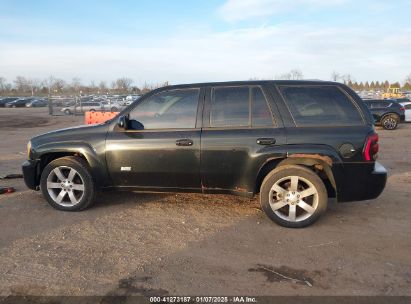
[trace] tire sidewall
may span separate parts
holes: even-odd
[[[389,115],[385,116],[382,120],[381,123],[384,129],[389,130],[395,130],[398,126],[398,121],[399,121],[398,117],[397,117],[393,115]],[[396,122],[395,126],[392,128],[386,128],[385,123],[384,125],[385,120],[390,119],[390,118],[394,119]]]
[[[79,211],[84,209],[90,206],[94,199],[95,191],[95,187],[94,182],[89,169],[86,163],[78,158],[70,157],[63,158],[57,159],[48,164],[44,169],[41,175],[40,186],[43,195],[46,199],[50,205],[56,209],[64,211]],[[83,196],[78,204],[71,206],[62,206],[55,202],[49,194],[47,188],[47,178],[51,171],[60,166],[64,166],[72,168],[76,170],[83,180],[84,186],[85,188]]]
[[[327,208],[328,198],[327,191],[322,181],[318,175],[306,167],[298,166],[285,166],[276,169],[267,175],[262,184],[260,191],[260,203],[263,210],[270,219],[281,226],[289,228],[302,228],[312,224],[324,213]],[[302,177],[311,182],[317,190],[318,196],[318,206],[315,212],[308,218],[302,221],[296,222],[289,222],[279,217],[271,208],[269,201],[269,197],[271,188],[278,180],[288,176],[297,176]]]

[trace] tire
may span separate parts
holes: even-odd
[[[89,207],[93,204],[95,195],[95,184],[86,161],[79,157],[63,157],[50,162],[44,169],[41,175],[40,185],[43,195],[51,206],[58,210],[69,211],[80,211]]]
[[[281,226],[289,228],[302,228],[310,225],[316,221],[323,214],[327,208],[328,198],[327,192],[323,182],[318,175],[306,167],[297,165],[288,165],[279,167],[270,172],[265,178],[262,183],[260,191],[260,203],[263,210],[270,219]],[[304,190],[308,192],[303,193]],[[296,210],[293,212],[289,211]]]
[[[400,119],[398,115],[394,114],[388,114],[381,119],[381,125],[384,129],[389,130],[393,130],[397,128],[398,124]]]
[[[67,109],[63,112],[67,115],[70,115],[71,113],[71,111]]]

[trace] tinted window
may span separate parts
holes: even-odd
[[[273,122],[272,120],[272,116],[270,111],[266,100],[261,88],[257,87],[253,87],[255,88],[252,88],[252,126],[272,126]]]
[[[144,100],[134,108],[130,115],[130,120],[136,120],[143,124],[144,129],[180,128],[195,128],[197,110],[199,93],[199,89],[187,89],[185,90],[173,90],[159,93]]]
[[[215,88],[213,89],[211,105],[210,124],[213,127],[249,126],[249,87],[225,87],[221,88]]]
[[[282,86],[280,90],[292,114],[297,125],[307,126],[322,125],[344,126],[364,124],[362,118],[358,110],[351,100],[340,90],[336,87],[332,86],[325,86],[321,87],[315,86]]]

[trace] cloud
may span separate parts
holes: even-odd
[[[312,9],[316,9],[324,7],[331,7],[341,5],[348,1],[346,0],[227,0],[219,9],[219,14],[225,21],[232,22],[244,20],[252,18],[269,16],[283,12],[297,9],[301,10]]]
[[[218,32],[207,32],[177,35],[153,42],[141,41],[137,44],[130,43],[116,44],[61,45],[26,43],[10,43],[0,42],[0,73],[10,80],[19,75],[39,78],[46,77],[51,74],[69,80],[76,75],[85,81],[105,79],[110,80],[123,76],[132,77],[138,85],[146,81],[153,83],[167,81],[178,83],[209,81],[245,80],[254,77],[270,79],[294,68],[300,68],[306,78],[329,79],[331,71],[335,70],[344,74],[349,73],[359,80],[400,80],[411,72],[411,42],[408,38],[411,34],[411,28],[406,29],[393,33],[388,30],[377,30],[366,27],[361,28],[347,27],[320,28],[313,25],[280,25],[276,26],[256,27]]]

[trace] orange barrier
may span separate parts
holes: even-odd
[[[85,112],[85,124],[96,124],[104,122],[116,116],[119,112],[104,112],[95,111],[91,112]]]

